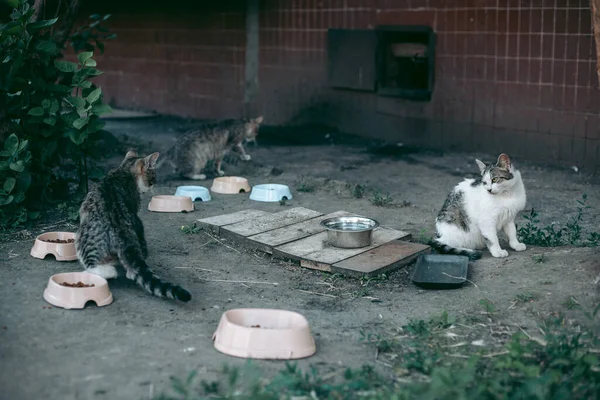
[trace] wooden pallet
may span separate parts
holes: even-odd
[[[224,238],[230,239],[244,246],[257,249],[279,258],[295,261],[304,267],[349,275],[376,275],[396,269],[409,264],[421,254],[428,252],[429,246],[407,241],[411,238],[409,233],[381,226],[374,230],[372,244],[367,247],[356,249],[343,249],[330,246],[327,242],[327,233],[320,223],[323,219],[352,214],[343,210],[325,215],[319,212],[301,207],[297,207],[274,213],[257,210],[248,210],[197,220],[200,226]]]

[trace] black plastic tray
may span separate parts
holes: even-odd
[[[467,256],[432,254],[422,255],[418,258],[412,280],[417,286],[428,289],[453,289],[461,287],[467,279],[469,260]]]

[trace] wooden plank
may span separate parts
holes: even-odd
[[[250,219],[272,214],[268,212],[259,210],[242,210],[234,213],[219,215],[207,218],[197,220],[199,226],[210,231],[215,234],[219,235],[220,228],[223,226],[238,223]]]
[[[320,223],[325,219],[354,214],[344,211],[336,211],[336,212],[318,217],[302,222],[290,225],[255,235],[249,236],[248,239],[253,247],[267,253],[272,254],[273,248],[299,239],[325,231],[325,229]]]
[[[331,271],[331,265],[346,259],[368,251],[390,241],[404,238],[406,239],[410,237],[409,233],[383,227],[374,230],[371,246],[355,249],[342,249],[330,246],[325,242],[325,247],[321,249],[302,256],[300,265],[304,267],[326,271]]]
[[[376,275],[392,271],[412,263],[420,254],[429,253],[430,247],[426,245],[398,240],[394,240],[368,251],[334,264],[330,267],[332,272],[347,275],[361,276],[368,275]]]
[[[324,249],[327,245],[327,232],[322,232],[293,242],[272,248],[272,254],[276,257],[299,262],[305,254],[309,254],[317,249]]]
[[[301,207],[295,207],[284,211],[246,220],[238,223],[221,227],[220,232],[222,236],[236,240],[290,225],[316,217],[323,215],[322,213]]]

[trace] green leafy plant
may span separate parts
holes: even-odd
[[[372,205],[379,207],[389,207],[393,205],[394,201],[394,200],[389,193],[387,194],[383,194],[379,191],[374,191],[369,199]]]
[[[181,226],[180,230],[185,234],[196,234],[201,232],[202,231],[202,227],[197,226],[197,225],[195,222],[191,225],[185,225]]]
[[[528,215],[524,215],[525,222],[524,226],[519,227],[518,234],[521,240],[527,244],[545,247],[553,247],[566,245],[583,246],[597,246],[600,242],[600,233],[596,232],[589,232],[587,240],[583,240],[584,230],[581,224],[584,219],[584,211],[590,207],[586,205],[587,198],[587,194],[583,193],[581,200],[577,200],[577,214],[569,219],[562,228],[555,223],[544,226],[540,225],[539,215],[533,208]]]
[[[27,140],[21,140],[14,134],[10,134],[3,143],[3,150],[0,151],[0,217],[1,227],[7,227],[12,228],[27,220],[28,214],[23,204],[25,199],[25,194],[31,183],[31,174],[26,170],[31,160],[31,153],[27,150],[28,144]],[[30,217],[34,217],[33,212]]]
[[[58,19],[35,21],[35,10],[24,0],[19,0],[10,16],[11,21],[0,26],[0,110],[0,142],[4,148],[1,171],[6,187],[12,186],[10,178],[16,179],[15,187],[5,197],[0,208],[4,216],[10,211],[3,211],[8,204],[23,204],[30,210],[37,210],[58,191],[68,191],[68,183],[61,183],[54,168],[61,167],[67,171],[74,168],[78,172],[77,181],[80,195],[87,193],[91,158],[96,159],[103,156],[105,152],[98,144],[105,140],[109,134],[102,130],[104,123],[98,117],[111,112],[111,107],[102,102],[102,90],[93,86],[91,79],[101,74],[96,65],[92,51],[79,52],[75,62],[64,60],[62,50],[50,31]],[[24,222],[29,214],[20,212],[19,222]],[[19,176],[8,176],[5,167],[7,162],[9,169]],[[14,225],[14,218],[7,224]]]

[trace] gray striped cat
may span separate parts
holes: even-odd
[[[129,151],[119,166],[110,172],[94,187],[89,191],[80,208],[80,226],[75,237],[75,243],[78,259],[88,272],[110,279],[118,276],[118,269],[124,268],[126,277],[134,281],[150,293],[159,297],[167,297],[186,302],[191,299],[190,293],[179,286],[161,280],[149,268],[145,260],[148,253],[143,224],[137,214],[140,210],[141,198],[140,193],[148,191],[154,184],[156,180],[155,166],[159,153],[154,153],[142,159],[133,151]]]
[[[239,153],[241,159],[247,161],[251,159],[250,155],[246,153],[243,144],[250,141],[255,143],[259,128],[263,121],[263,116],[253,119],[234,119],[205,124],[182,135],[173,147],[169,149],[159,164],[158,169],[165,163],[170,164],[178,175],[193,180],[202,180],[207,178],[203,172],[208,162],[213,160],[216,164],[217,172],[220,176],[225,175],[221,167],[223,158],[227,152],[233,150]]]

